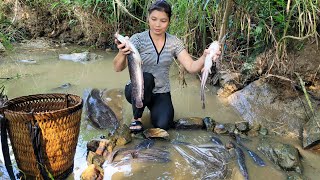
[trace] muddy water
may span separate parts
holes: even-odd
[[[85,63],[80,63],[58,60],[58,54],[63,53],[69,53],[75,50],[82,50],[77,47],[63,48],[39,50],[29,50],[17,49],[16,51],[0,61],[0,77],[12,77],[12,80],[2,80],[0,82],[6,86],[7,94],[10,99],[16,97],[33,94],[59,92],[75,94],[82,96],[87,89],[94,88],[106,89],[119,88],[123,88],[127,82],[128,78],[128,70],[118,73],[114,72],[112,68],[112,60],[115,54],[102,51],[93,52],[102,56],[103,58]],[[215,90],[207,91],[206,95],[207,99],[206,106],[206,110],[201,110],[201,105],[199,91],[199,81],[195,75],[186,75],[188,86],[183,89],[179,84],[177,66],[171,67],[171,79],[172,97],[175,110],[175,119],[183,117],[202,117],[209,116],[219,122],[232,122],[241,121],[240,117],[234,111],[215,96]],[[155,146],[166,147],[171,153],[171,162],[163,164],[159,163],[136,163],[128,164],[118,167],[106,167],[105,179],[199,179],[201,170],[192,167],[175,151],[170,143],[165,141],[157,141]],[[68,179],[79,179],[81,172],[87,167],[85,158],[86,154],[86,142],[94,138],[98,138],[104,132],[93,129],[83,120],[77,149],[74,161],[75,165],[74,172]],[[267,167],[256,167],[249,158],[246,158],[250,178],[263,180],[271,179],[275,180],[286,179],[286,175],[280,171],[267,160]],[[204,131],[179,131],[169,130],[170,138],[190,142],[196,144],[201,144],[208,143],[211,133]],[[304,158],[303,162],[306,174],[311,179],[317,179],[320,174],[319,170],[320,160],[319,156],[309,152],[299,149]],[[235,180],[242,179],[241,175],[233,159],[228,166],[228,177]],[[131,116],[131,112],[130,105],[125,102],[124,115],[125,123],[129,123]],[[147,109],[143,116],[143,120],[146,127],[152,127],[148,122],[148,113]],[[30,59],[35,60],[36,64],[31,64],[18,62],[18,60],[28,60]],[[62,89],[56,88],[66,83],[71,83],[70,87],[66,89]],[[1,177],[7,177],[2,163],[0,170],[0,178],[3,172],[5,174]],[[256,146],[255,140],[247,146],[254,150]],[[139,143],[140,140],[135,139],[129,146]],[[223,142],[229,142],[228,138],[222,137]],[[298,143],[294,141],[289,141],[298,146]],[[1,160],[3,163],[3,158],[1,155]]]

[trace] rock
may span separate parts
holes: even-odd
[[[129,127],[125,124],[121,124],[117,130],[116,131],[115,135],[114,135],[110,138],[112,142],[113,141],[114,141],[116,146],[121,146],[126,144],[132,141],[131,131],[130,131]]]
[[[247,135],[251,137],[255,137],[259,135],[259,131],[261,127],[261,125],[257,123],[253,123],[249,128],[250,129],[247,134]]]
[[[75,62],[82,62],[89,61],[90,59],[89,52],[85,51],[87,52],[80,53],[64,54],[59,54],[59,59],[62,60],[69,60]]]
[[[255,137],[259,136],[259,132],[257,131],[249,130],[251,131],[248,131],[247,135],[250,137]]]
[[[95,152],[97,149],[99,145],[100,141],[101,140],[96,140],[94,139],[90,141],[87,143],[87,150],[90,151]]]
[[[283,99],[279,99],[279,90],[273,87],[261,79],[251,83],[247,86],[241,90],[234,93],[227,98],[230,105],[234,107],[239,113],[243,119],[249,122],[249,124],[257,123],[260,124],[268,129],[272,129],[276,133],[281,135],[285,134],[289,134],[295,136],[299,136],[299,132],[301,130],[306,118],[306,114],[303,107],[301,109],[301,100],[304,100],[304,96],[300,98],[296,97]]]
[[[226,71],[220,71],[219,74],[220,72],[219,82],[221,87],[223,87],[231,81],[235,81],[234,80],[238,82],[240,81],[240,73],[230,73]]]
[[[218,96],[223,97],[227,97],[242,87],[238,82],[240,82],[240,73],[231,73],[226,71],[222,71],[218,73],[220,74],[219,78],[219,83],[221,87],[217,92]]]
[[[144,134],[146,138],[158,138],[169,139],[169,133],[168,135],[167,131],[164,130],[159,128],[150,128],[146,130],[142,133]]]
[[[217,91],[217,95],[221,97],[227,97],[231,95],[231,94],[235,92],[239,89],[240,89],[241,86],[236,82],[234,81],[230,81],[227,83]]]
[[[211,131],[212,132],[213,131],[216,124],[214,120],[213,119],[209,117],[205,117],[203,120],[203,122],[207,131]]]
[[[214,127],[214,132],[218,134],[226,134],[228,131],[225,126],[224,124],[216,124],[215,129]]]
[[[81,176],[81,180],[100,180],[98,179],[102,180],[103,178],[103,176],[102,176],[100,171],[97,169],[99,169],[96,165],[92,164],[88,166],[85,170],[85,171],[82,172]]]
[[[236,128],[235,124],[231,123],[228,123],[224,124],[225,128],[227,131],[227,133],[233,133],[236,129]]]
[[[102,156],[95,153],[96,152],[89,151],[88,155],[87,156],[87,163],[89,164],[93,164],[99,167],[101,167],[105,161],[105,158]]]
[[[259,134],[264,135],[264,136],[268,134],[268,129],[267,129],[264,127],[262,127],[261,129],[260,127]]]
[[[248,130],[249,130],[249,123],[245,121],[240,121],[242,122],[236,122],[235,125],[236,127],[239,131],[244,132]]]
[[[5,52],[6,50],[4,46],[3,46],[1,42],[0,43],[0,52]]]
[[[319,114],[315,116],[314,116],[304,125],[303,130],[303,148],[306,149],[319,149],[320,147],[320,116]]]
[[[263,138],[258,146],[258,150],[266,156],[276,165],[283,170],[288,171],[294,171],[298,173],[302,174],[302,165],[300,161],[299,152],[294,146],[277,142],[273,142],[269,139]]]
[[[305,180],[306,178],[302,175],[294,172],[290,172],[288,173],[287,174],[287,180]]]
[[[202,118],[198,117],[191,117],[189,118],[183,118],[176,120],[174,120],[174,125],[175,129],[202,129],[204,127],[203,120]]]

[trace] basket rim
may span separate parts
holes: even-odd
[[[27,98],[25,99],[30,99],[40,96],[70,96],[76,98],[80,99],[79,100],[76,104],[66,108],[55,110],[51,110],[47,112],[35,112],[32,114],[37,115],[44,115],[50,113],[62,113],[66,111],[72,111],[70,112],[77,110],[78,108],[80,109],[82,108],[83,101],[81,97],[77,95],[65,93],[46,93],[48,94],[43,93],[41,94],[35,94],[31,95],[21,96],[8,100],[3,108],[4,112],[9,113],[11,113],[23,115],[30,115],[30,112],[19,111],[15,111],[8,109],[8,106],[12,104],[17,104],[15,103],[24,102],[19,99]]]

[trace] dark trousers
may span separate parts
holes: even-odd
[[[132,87],[131,83],[126,85],[125,88],[125,96],[128,102],[132,104],[133,113],[134,119],[136,119],[141,118],[145,107],[146,107],[150,110],[151,118],[152,125],[156,128],[159,128],[167,130],[171,127],[173,123],[174,111],[170,92],[166,93],[155,93],[155,95],[152,91],[155,86],[154,79],[153,75],[149,73],[144,72],[143,74],[144,80],[144,93],[143,106],[144,107],[140,108],[135,107],[134,103],[131,103],[134,101],[132,95],[131,96]]]

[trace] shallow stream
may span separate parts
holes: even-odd
[[[128,70],[118,73],[113,71],[112,60],[115,55],[115,52],[95,51],[93,52],[102,56],[102,58],[84,63],[60,60],[58,59],[58,55],[62,53],[70,53],[75,51],[73,50],[81,51],[81,47],[61,47],[63,48],[41,49],[17,49],[12,53],[0,61],[0,78],[13,78],[10,80],[2,80],[0,85],[4,84],[6,87],[6,93],[10,99],[21,96],[33,94],[60,92],[74,94],[82,96],[87,89],[94,88],[104,89],[123,88],[128,80]],[[171,69],[171,83],[172,97],[175,110],[175,119],[186,117],[211,117],[218,122],[224,123],[242,121],[236,112],[215,95],[215,90],[209,85],[206,94],[206,109],[202,111],[199,92],[200,82],[196,75],[187,74],[186,78],[188,86],[183,89],[179,83],[177,66],[173,65]],[[168,163],[133,163],[118,167],[112,167],[108,166],[105,170],[105,179],[200,179],[200,170],[192,167],[178,154],[169,142],[158,140],[155,146],[163,147],[164,146],[171,152],[171,161]],[[86,143],[92,139],[100,137],[104,132],[89,127],[83,117],[81,125],[81,129],[74,161],[74,172],[68,179],[80,179],[81,172],[87,167],[86,160]],[[258,167],[252,163],[251,159],[246,158],[250,179],[269,180],[269,179],[276,180],[286,179],[286,174],[279,170],[256,149],[257,139],[253,138],[253,141],[247,144],[248,147],[258,153],[267,163],[267,167]],[[299,143],[293,140],[284,140],[298,147],[303,158],[304,174],[311,179],[317,179],[320,175],[320,157],[316,154],[301,149]],[[195,144],[203,144],[208,143],[212,133],[201,130],[169,130],[170,138],[189,142]],[[228,177],[235,180],[242,179],[234,159],[228,166]],[[124,110],[124,122],[128,124],[131,118],[131,105],[125,101]],[[8,179],[3,163],[3,157],[1,153],[0,178]],[[143,121],[147,128],[152,126],[148,122],[148,111],[144,112]],[[64,89],[56,88],[66,83],[70,83],[71,87]],[[18,61],[21,60],[35,60],[37,63],[23,63]],[[131,146],[138,143],[142,140],[136,139],[127,146]],[[224,143],[230,140],[225,137],[221,137]]]

